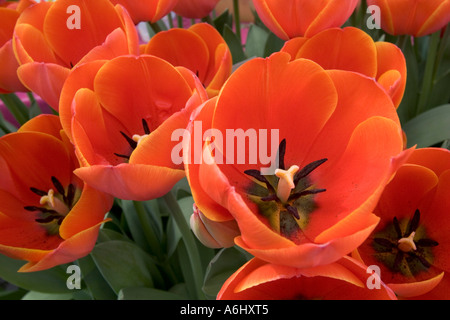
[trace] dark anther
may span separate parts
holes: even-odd
[[[310,190],[306,190],[296,193],[293,194],[289,196],[289,200],[294,200],[299,198],[303,196],[315,194],[321,193],[326,191],[326,189],[312,189]]]
[[[72,208],[74,198],[75,194],[75,188],[73,184],[69,184],[67,194],[67,204],[69,208]]]
[[[255,169],[248,169],[250,170],[245,170],[244,173],[253,178],[261,182],[266,184],[267,189],[273,192],[275,192],[274,188],[273,187],[267,179],[262,175],[261,175],[260,171],[259,171]]]
[[[66,199],[65,192],[64,188],[60,182],[56,177],[52,176],[51,179],[53,184],[57,191],[58,192],[62,195],[65,202],[66,202]]]
[[[144,129],[144,133],[148,135],[148,134],[152,133],[151,132],[149,128],[148,124],[145,119],[142,119],[142,124]]]
[[[393,267],[395,271],[400,271],[399,268],[400,265],[403,259],[404,254],[403,251],[399,250],[396,255],[395,258],[394,262]]]
[[[130,159],[130,156],[125,155],[116,153],[113,154],[119,157],[124,158],[128,160]]]
[[[374,242],[382,246],[390,249],[396,247],[396,245],[390,241],[386,239],[382,238],[373,238]]]
[[[299,171],[295,174],[294,179],[294,184],[297,185],[297,184],[301,179],[306,177],[313,171],[329,159],[324,158],[324,159],[317,160],[313,162],[312,162],[304,167]]]
[[[393,221],[393,225],[397,234],[397,235],[399,239],[403,237],[403,235],[400,228],[399,222],[396,216],[395,218],[394,216]]]
[[[286,149],[286,139],[283,139],[280,144],[279,147],[278,152],[279,168],[283,170],[285,170],[285,165],[284,161]]]
[[[406,234],[404,235],[407,236],[413,232],[415,232],[418,226],[419,226],[420,216],[420,211],[417,209],[414,214],[413,217],[410,222],[408,226],[408,229]]]
[[[433,247],[438,246],[439,243],[438,242],[431,239],[419,239],[416,244],[421,247]]]
[[[49,216],[45,218],[35,219],[36,222],[41,223],[48,223],[54,221],[52,220],[58,219],[58,216]]]
[[[120,132],[122,135],[126,140],[130,146],[133,150],[137,147],[137,142],[135,141],[124,133],[125,132],[120,131]]]
[[[269,194],[271,195],[261,198],[262,201],[273,201],[278,199],[277,195],[275,194]]]
[[[74,66],[72,62],[70,60],[70,67],[73,68]]]
[[[429,268],[431,267],[431,264],[424,258],[416,254],[412,255],[417,258],[422,264],[424,267]]]
[[[268,182],[266,178],[262,175],[261,175],[260,171],[259,171],[255,169],[248,169],[250,170],[245,170],[244,173],[261,182],[266,183]]]
[[[286,207],[287,211],[293,215],[296,219],[300,219],[300,218],[297,208],[293,206],[287,205]]]
[[[47,213],[56,214],[57,212],[53,210],[42,207],[32,206],[24,206],[24,209],[31,212],[38,211],[42,212],[43,213]]]
[[[42,196],[46,196],[48,193],[46,192],[33,187],[30,187],[30,190],[34,193],[42,197]]]

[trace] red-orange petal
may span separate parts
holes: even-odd
[[[21,65],[17,71],[19,77],[22,83],[32,91],[36,93],[55,110],[58,111],[60,94],[65,81],[68,76],[70,71],[69,69],[56,64],[34,62]]]

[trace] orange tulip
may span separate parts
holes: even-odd
[[[187,18],[196,19],[200,19],[205,17],[210,14],[220,0],[179,0],[173,10],[177,14],[183,17]]]
[[[375,5],[380,8],[381,28],[386,32],[392,35],[411,35],[417,37],[422,37],[440,30],[450,22],[450,0],[392,0],[388,1],[384,0],[367,0],[368,5]]]
[[[168,14],[174,7],[179,0],[141,0],[137,1],[133,0],[110,0],[115,5],[120,4],[126,8],[135,24],[142,22],[149,22],[154,23],[156,22]]]
[[[325,30],[309,38],[300,37],[287,41],[281,51],[289,53],[293,59],[298,59],[302,58],[312,60],[318,63],[325,69],[335,69],[353,71],[375,79],[387,92],[391,97],[396,107],[398,107],[402,99],[406,85],[407,73],[405,57],[400,49],[393,44],[386,42],[374,42],[371,37],[362,30],[352,27],[348,27],[343,29],[335,28]],[[354,50],[356,46],[359,50]],[[330,56],[335,57],[330,60]]]
[[[420,296],[424,299],[429,298],[449,299],[450,295],[448,290],[449,276],[450,248],[449,223],[450,201],[448,196],[450,192],[450,150],[436,148],[416,149],[409,159],[398,171],[393,179],[386,187],[374,212],[381,218],[380,223],[369,238],[358,250],[361,258],[364,263],[378,265],[381,270],[381,277],[399,296],[408,297]],[[446,285],[436,287],[444,276]]]
[[[232,67],[232,60],[231,53],[225,41],[215,28],[208,24],[204,23],[192,25],[189,29],[174,28],[167,31],[157,33],[143,48],[141,52],[152,55],[155,55],[164,59],[176,66],[183,66],[196,73],[205,87],[210,97],[217,95],[223,84],[231,73]]]
[[[262,21],[275,35],[284,40],[301,36],[310,37],[319,32],[328,28],[339,27],[344,24],[354,11],[358,3],[358,0],[320,0],[316,1],[304,0],[287,0],[283,1],[275,0],[253,0],[254,7]]]
[[[24,124],[17,132],[0,137],[0,169],[2,178],[0,184],[0,253],[14,258],[29,261],[18,271],[25,272],[37,271],[73,261],[86,255],[91,251],[96,241],[100,225],[105,222],[104,215],[112,207],[112,198],[88,186],[72,173],[79,164],[73,152],[73,147],[62,131],[58,117],[53,115],[41,115]]]
[[[358,73],[335,70],[326,71],[311,60],[303,59],[291,61],[287,53],[277,53],[266,59],[254,59],[244,64],[232,74],[217,97],[203,104],[189,126],[191,133],[190,150],[185,157],[186,171],[195,202],[208,219],[216,221],[236,220],[242,233],[234,242],[254,256],[271,263],[281,264],[297,268],[303,268],[331,263],[352,251],[364,241],[380,220],[371,213],[385,185],[412,150],[403,151],[402,131],[396,111],[389,96],[373,80]],[[279,166],[271,173],[261,173],[262,169],[270,166],[262,150],[271,150],[273,160],[277,146],[279,151]],[[188,158],[198,156],[198,134],[206,140],[203,152],[203,162]],[[233,143],[240,130],[242,141]],[[279,137],[276,142],[267,137],[272,134]]]
[[[0,30],[3,30],[0,33],[0,61],[2,62],[2,66],[0,69],[0,93],[23,92],[27,90],[20,81],[17,75],[17,69],[19,65],[15,57],[13,50],[12,38],[15,24],[21,13],[29,6],[35,3],[33,0],[22,0],[19,2],[5,2],[4,7],[0,7]]]
[[[90,1],[86,0],[62,0],[55,2],[42,2],[25,10],[18,20],[15,28],[13,42],[15,53],[20,65],[18,72],[19,78],[25,86],[43,98],[53,109],[58,110],[59,97],[62,86],[69,73],[70,69],[77,65],[91,60],[102,59],[109,59],[118,55],[139,53],[138,38],[136,29],[127,12],[120,6],[115,7],[107,0]]]
[[[368,287],[366,283],[372,284],[371,275],[367,273],[367,267],[352,258],[345,257],[332,264],[305,269],[300,269],[267,263],[256,258],[249,261],[237,271],[225,282],[217,296],[217,300],[336,300],[397,300],[393,291],[380,281],[378,287]]]
[[[193,73],[182,67],[176,68],[164,60],[155,56],[143,55],[138,57],[132,56],[118,57],[108,61],[95,61],[83,64],[73,70],[67,79],[62,91],[60,109],[61,122],[74,144],[83,167],[74,172],[91,186],[122,199],[143,200],[159,197],[168,192],[178,180],[185,176],[182,164],[175,164],[170,155],[175,143],[170,140],[174,130],[186,127],[192,109],[206,99],[206,91]]]

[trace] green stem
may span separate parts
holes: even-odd
[[[435,66],[437,58],[437,51],[439,47],[440,37],[440,30],[431,35],[427,56],[423,81],[416,112],[416,116],[426,111],[426,107],[431,93],[434,82],[435,76]]]
[[[157,34],[159,32],[163,31],[160,26],[156,23],[149,23],[150,26],[154,33]]]
[[[213,26],[214,26],[214,23],[210,15],[205,16],[203,19],[202,17],[202,21],[207,23]]]
[[[449,43],[450,37],[450,24],[448,24],[442,37],[440,41],[439,48],[437,54],[437,60],[435,64],[435,69],[434,71],[436,75],[443,59],[444,59],[446,48]]]
[[[233,5],[235,21],[236,34],[239,40],[241,41],[242,37],[241,38],[241,33],[240,16],[239,1],[237,0],[233,0]]]
[[[20,125],[21,125],[28,121],[28,109],[24,103],[13,93],[9,93],[11,94],[2,94],[1,93],[0,98],[11,113],[15,118]]]
[[[176,199],[172,192],[168,192],[163,198],[165,202],[169,208],[174,219],[182,235],[182,240],[184,241],[192,271],[192,277],[196,285],[195,291],[197,296],[195,299],[199,299],[203,296],[202,287],[203,282],[202,271],[202,266],[200,256],[194,236],[187,221],[186,220],[183,213],[180,208]]]
[[[154,231],[151,227],[146,221],[147,221],[146,217],[147,213],[145,209],[144,204],[140,201],[133,201],[134,206],[144,234],[148,244],[153,253],[159,261],[164,260],[160,242],[156,236]]]
[[[183,18],[181,16],[177,15],[177,20],[178,26],[179,28],[183,28]]]

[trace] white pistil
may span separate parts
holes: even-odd
[[[137,144],[138,146],[139,144],[144,138],[148,136],[148,134],[140,135],[135,134],[135,135],[132,136],[132,138]]]
[[[58,198],[54,196],[54,190],[50,188],[47,195],[41,197],[40,200],[40,204],[43,205],[48,205],[50,208],[65,217],[70,210],[65,203]]]
[[[291,193],[291,190],[295,188],[294,180],[294,176],[299,169],[299,167],[295,165],[291,166],[288,170],[278,169],[275,170],[275,175],[280,178],[278,183],[277,192],[277,197],[284,203],[286,203]]]
[[[409,252],[413,250],[417,250],[417,248],[413,240],[415,235],[415,232],[412,232],[409,236],[409,237],[399,239],[398,242],[398,249],[399,249],[404,252]]]

